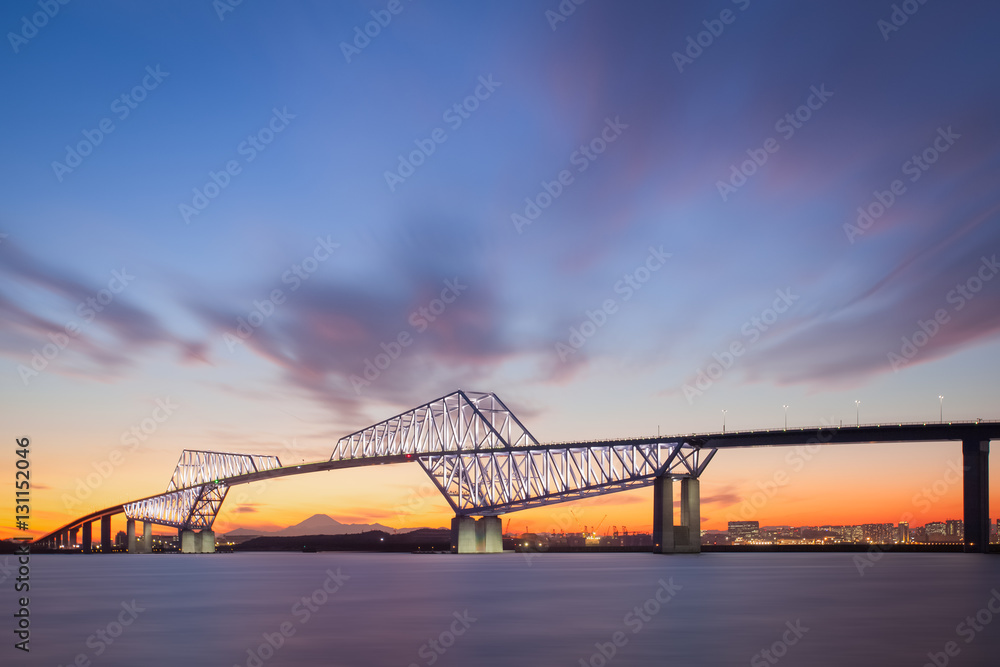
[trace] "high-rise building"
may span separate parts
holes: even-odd
[[[941,542],[946,541],[945,528],[945,523],[941,522],[932,522],[925,524],[924,528],[926,535],[927,542]]]
[[[945,533],[947,537],[957,540],[962,540],[964,537],[964,520],[959,520],[950,519],[945,521]]]
[[[910,543],[910,535],[908,522],[900,522],[897,529],[897,543]]]
[[[118,531],[115,537],[115,546],[127,546],[127,534],[123,531]]]
[[[889,522],[884,524],[866,524],[862,525],[862,529],[863,539],[869,543],[878,544],[890,544],[894,542],[896,537],[896,529],[894,525]]]
[[[730,521],[728,524],[728,530],[730,538],[735,542],[741,539],[744,541],[758,537],[760,532],[758,521]]]

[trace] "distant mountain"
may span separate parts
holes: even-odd
[[[325,514],[316,514],[299,523],[277,531],[265,531],[254,529],[239,528],[226,532],[227,536],[245,536],[252,535],[281,537],[286,536],[291,537],[309,535],[336,535],[353,534],[376,530],[392,533],[397,529],[380,524],[344,524]]]
[[[300,536],[296,537],[280,536],[260,536],[242,540],[233,547],[234,551],[355,551],[438,553],[450,550],[450,529],[417,529],[406,533],[390,534],[380,531],[370,531],[357,534]]]

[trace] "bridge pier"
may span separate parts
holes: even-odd
[[[681,491],[680,524],[674,524],[673,497],[673,479],[667,476],[654,479],[653,535],[654,553],[701,553],[700,526],[700,481],[696,478],[681,478]]]
[[[453,553],[465,554],[468,553],[476,553],[476,533],[475,518],[466,516],[457,516],[452,519],[451,534],[451,544]]]
[[[74,528],[69,531],[69,542],[68,546],[71,547],[78,543],[78,534],[79,528]]]
[[[181,553],[198,553],[198,545],[195,532],[192,530],[182,529],[179,531],[180,543],[180,549]]]
[[[101,518],[101,553],[112,553],[111,521],[111,516],[105,516]]]
[[[138,537],[136,533],[136,520],[128,518],[126,531],[128,544],[128,553],[135,554],[151,553],[152,541],[152,523],[148,521],[143,522],[142,536]]]
[[[83,553],[87,554],[92,553],[92,522],[88,521],[83,524],[82,529],[81,548]]]
[[[205,529],[196,534],[196,544],[198,553],[215,553],[215,534],[213,530]]]
[[[964,515],[964,551],[976,553],[988,553],[990,532],[989,517],[989,472],[988,461],[990,440],[963,440],[962,446],[964,474],[963,485]]]
[[[502,553],[503,549],[502,536],[502,522],[498,516],[485,516],[477,520],[468,516],[453,517],[451,543],[453,553],[465,554],[474,553]]]
[[[672,553],[674,548],[673,497],[673,479],[669,477],[658,477],[654,480],[653,503],[653,535],[654,553]]]
[[[476,521],[475,527],[476,533],[476,541],[477,553],[502,553],[503,549],[502,536],[502,522],[499,516],[484,516]]]

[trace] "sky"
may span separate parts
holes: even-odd
[[[276,455],[285,463],[326,459],[341,436],[458,389],[496,392],[540,442],[783,426],[1000,418],[1000,265],[1000,54],[995,33],[1000,7],[990,2],[582,2],[170,2],[49,5],[17,0],[0,7],[0,72],[7,101],[0,110],[0,428],[8,447],[0,491],[12,497],[16,438],[30,438],[31,534],[40,535],[85,513],[164,491],[183,448]],[[805,459],[781,448],[721,452],[701,476],[703,529],[722,529],[734,518],[778,526],[961,519],[959,443],[829,446]],[[346,522],[378,522],[399,528],[448,526],[451,512],[416,463],[320,473],[232,489],[214,528],[281,528],[322,512]],[[510,514],[511,531],[595,526],[650,530],[652,490],[646,489]],[[0,520],[0,536],[19,534],[9,513]]]

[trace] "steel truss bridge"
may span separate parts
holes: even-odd
[[[165,492],[88,514],[35,541],[55,548],[75,544],[78,530],[83,529],[83,551],[90,551],[92,522],[101,520],[101,550],[110,551],[110,518],[122,512],[127,516],[129,551],[148,551],[152,524],[174,527],[180,531],[183,551],[214,551],[213,524],[231,487],[277,477],[361,466],[414,462],[419,464],[453,509],[453,545],[458,552],[493,552],[502,550],[499,514],[654,485],[654,541],[657,552],[700,551],[700,519],[698,479],[719,449],[758,446],[936,441],[963,441],[966,544],[968,551],[988,550],[988,442],[1000,434],[1000,422],[963,422],[920,424],[887,424],[665,436],[541,444],[494,393],[457,391],[341,438],[327,461],[285,466],[274,456],[183,450]],[[680,524],[674,524],[672,481],[681,480]],[[138,543],[134,531],[135,521],[143,521],[145,534]]]

